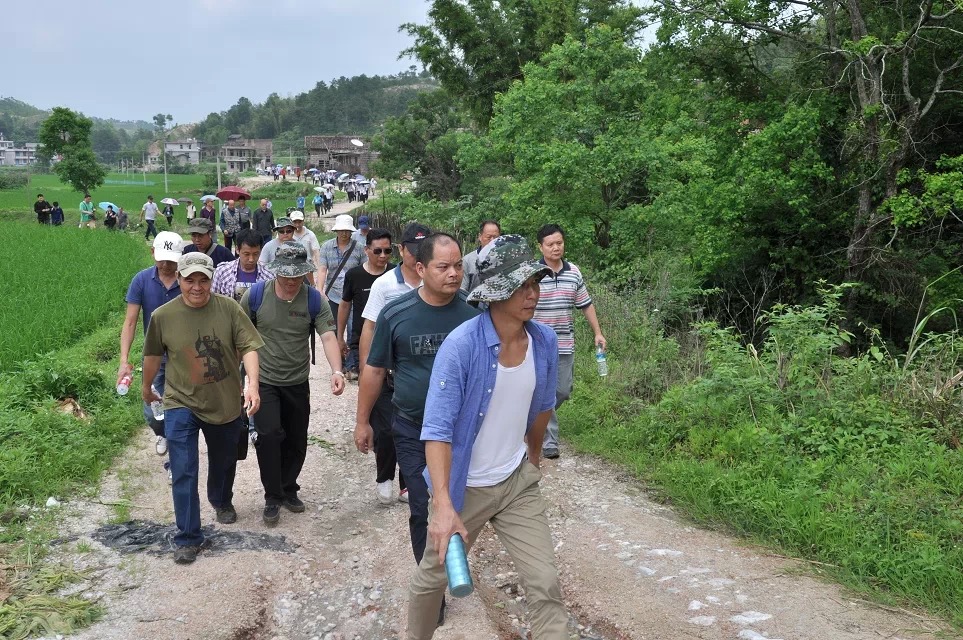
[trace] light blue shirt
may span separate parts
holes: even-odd
[[[449,483],[449,493],[455,510],[460,512],[463,506],[473,445],[487,413],[497,374],[500,342],[488,311],[462,324],[446,337],[436,356],[428,389],[421,435],[421,440],[449,442],[452,447],[452,462]],[[552,328],[531,320],[524,325],[532,341],[535,363],[536,385],[528,411],[526,434],[530,429],[538,414],[555,408],[558,367],[557,336]],[[430,488],[431,482],[427,467],[424,472]]]

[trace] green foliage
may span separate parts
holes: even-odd
[[[20,169],[9,169],[5,168],[0,171],[0,190],[4,190],[19,189],[24,187],[29,183],[30,177],[29,171]]]
[[[883,208],[892,214],[893,225],[900,227],[911,227],[934,221],[941,221],[948,218],[957,219],[963,212],[963,154],[952,158],[942,157],[936,164],[936,173],[921,169],[914,172],[902,171],[898,179],[905,189],[887,200]]]
[[[118,308],[117,300],[122,300],[129,280],[126,276],[137,265],[147,266],[151,260],[143,245],[125,235],[95,232],[68,224],[61,227],[47,227],[17,222],[0,222],[5,235],[10,241],[10,264],[42,264],[40,271],[14,270],[0,281],[0,372],[10,370],[16,363],[62,347],[95,330],[109,313]]]
[[[738,335],[709,323],[701,328],[699,346],[683,359],[699,364],[702,376],[682,380],[660,396],[634,393],[629,385],[638,375],[622,375],[622,368],[666,357],[650,344],[614,339],[609,378],[602,383],[591,371],[587,357],[577,369],[577,384],[571,401],[560,410],[560,419],[577,446],[626,464],[658,485],[668,498],[701,522],[723,527],[832,566],[836,576],[855,587],[924,607],[963,624],[963,559],[958,498],[963,488],[963,450],[958,448],[963,406],[959,392],[962,339],[956,334],[930,335],[909,367],[875,346],[860,357],[840,358],[837,348],[850,338],[840,326],[841,288],[825,289],[822,303],[806,307],[781,307],[766,316],[768,337],[759,349],[743,345]],[[598,300],[603,322],[625,308],[611,309],[604,298]],[[645,407],[632,400],[640,395],[658,401]],[[949,429],[937,416],[940,406],[944,417],[953,416]],[[641,301],[622,300],[619,304],[639,306]]]
[[[89,192],[102,184],[106,176],[106,170],[100,166],[91,146],[90,135],[93,124],[91,120],[64,107],[56,107],[40,127],[39,138],[42,145],[41,153],[48,160],[59,154],[62,158],[54,165],[54,170],[61,180],[72,185],[76,191]]]

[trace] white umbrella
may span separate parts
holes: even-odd
[[[327,190],[323,187],[319,187],[321,186],[313,188],[315,191],[321,193],[325,192]]]
[[[176,206],[180,203],[175,199],[171,198],[165,198],[160,201],[163,204],[174,206]]]

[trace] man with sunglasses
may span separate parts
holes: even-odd
[[[290,217],[283,217],[278,219],[273,229],[277,233],[277,237],[271,240],[265,244],[258,259],[259,263],[266,266],[274,261],[278,250],[282,247],[285,242],[295,241],[294,237],[296,230],[294,223]],[[306,277],[309,283],[313,286],[315,282],[314,276],[314,272],[309,272]]]
[[[365,236],[367,262],[352,269],[346,274],[337,322],[337,333],[343,354],[347,354],[349,348],[357,352],[364,319],[362,315],[368,301],[373,284],[382,275],[394,267],[390,262],[392,254],[391,234],[383,229],[371,229]],[[370,422],[374,433],[374,448],[376,463],[377,496],[380,503],[386,506],[403,499],[407,491],[404,479],[399,475],[400,493],[396,496],[393,489],[397,459],[391,432],[391,388],[384,384],[371,412]],[[350,313],[353,323],[347,345],[344,337]]]

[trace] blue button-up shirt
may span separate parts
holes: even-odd
[[[169,289],[161,282],[156,265],[138,272],[130,283],[125,299],[128,304],[136,304],[141,307],[143,319],[143,328],[145,335],[152,314],[156,309],[167,302],[176,298],[181,295],[177,279]]]
[[[500,342],[488,311],[466,322],[448,334],[436,356],[429,384],[421,435],[421,440],[449,442],[452,447],[452,461],[449,482],[449,493],[455,510],[460,512],[463,506],[473,445],[487,413],[497,375]],[[528,411],[526,432],[530,429],[538,414],[555,408],[558,367],[557,334],[549,327],[532,320],[524,325],[532,342],[535,363],[536,385]],[[426,467],[424,474],[430,486],[431,480]]]

